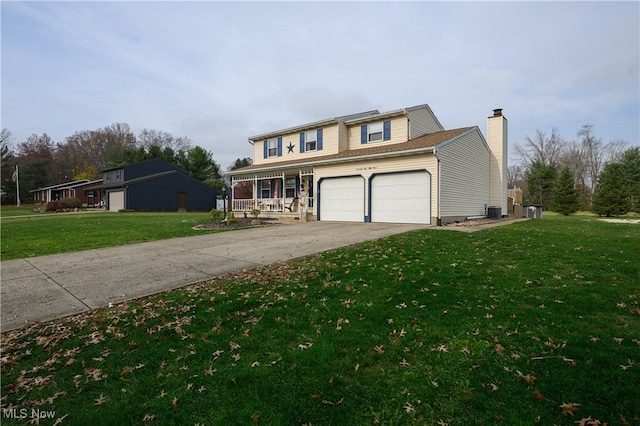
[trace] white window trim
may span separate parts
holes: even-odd
[[[273,138],[275,139],[271,139],[267,140],[267,151],[268,157],[277,157],[278,145],[277,139]]]
[[[375,123],[369,124],[367,127],[367,142],[374,142],[383,141],[383,138],[384,126],[383,122],[377,122]],[[379,138],[373,139],[372,140],[372,136],[376,136],[379,135]]]
[[[287,198],[291,198],[295,197],[296,182],[296,178],[287,178],[285,181],[285,195]],[[291,190],[291,196],[287,195],[288,190]]]
[[[314,131],[305,132],[305,152],[308,151],[316,151],[317,149],[317,130],[312,130]]]

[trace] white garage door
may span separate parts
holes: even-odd
[[[364,178],[360,176],[355,177],[332,178],[322,180],[320,184],[319,204],[320,208],[320,221],[335,221],[364,222]]]
[[[109,211],[116,211],[123,210],[124,208],[124,191],[117,191],[115,192],[109,192]]]
[[[412,223],[431,224],[431,176],[425,171],[417,172],[375,175],[372,180],[371,193],[371,222],[402,223]]]

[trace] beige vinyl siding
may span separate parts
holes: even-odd
[[[267,164],[293,160],[305,160],[312,157],[323,155],[335,154],[339,152],[338,129],[339,124],[333,124],[333,125],[322,127],[323,133],[323,149],[320,151],[306,151],[300,154],[300,135],[303,131],[293,133],[289,133],[281,135],[282,139],[282,156],[271,157],[264,159],[264,141],[254,141],[254,148],[253,152],[255,165]],[[294,146],[292,154],[288,152],[288,147],[291,143]],[[310,131],[315,131],[319,128],[306,129],[305,132]],[[277,136],[272,138],[277,140]]]
[[[406,116],[395,117],[387,120],[388,119],[373,120],[369,122],[352,125],[348,127],[348,149],[352,150],[357,149],[363,149],[382,144],[390,144],[406,142],[408,139],[408,121]],[[391,129],[391,139],[387,141],[381,141],[371,142],[364,144],[361,143],[361,126],[364,124],[371,124],[385,121],[390,121]]]
[[[444,219],[448,217],[465,217],[485,214],[485,206],[489,201],[489,173],[488,169],[490,152],[479,130],[475,128],[462,136],[438,147],[437,156],[440,161],[440,217]]]
[[[408,111],[406,112],[409,122],[409,139],[413,139],[430,133],[445,130],[435,118],[432,113],[427,107],[417,109]]]
[[[338,152],[342,152],[347,150],[349,145],[349,130],[347,126],[343,121],[338,124]]]
[[[359,175],[364,177],[366,183],[365,188],[365,201],[366,199],[365,215],[369,216],[369,182],[370,178],[373,174],[390,172],[416,170],[427,170],[431,175],[431,206],[432,216],[436,211],[437,189],[437,161],[433,154],[415,154],[408,156],[401,156],[393,158],[351,162],[334,165],[321,166],[315,167],[315,177],[316,185],[319,180],[324,177],[351,176]]]

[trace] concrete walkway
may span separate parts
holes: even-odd
[[[5,261],[1,262],[0,300],[1,332],[9,331],[35,322],[51,320],[158,293],[214,278],[230,272],[262,266],[365,241],[425,228],[471,231],[471,228],[455,228],[408,224],[314,222],[277,225],[100,249]],[[511,221],[499,221],[489,225],[479,225],[475,230],[512,223]]]

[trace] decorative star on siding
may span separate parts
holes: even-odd
[[[288,153],[293,153],[293,152],[295,145],[291,144],[293,143],[291,141],[290,143],[287,148],[288,148]]]

